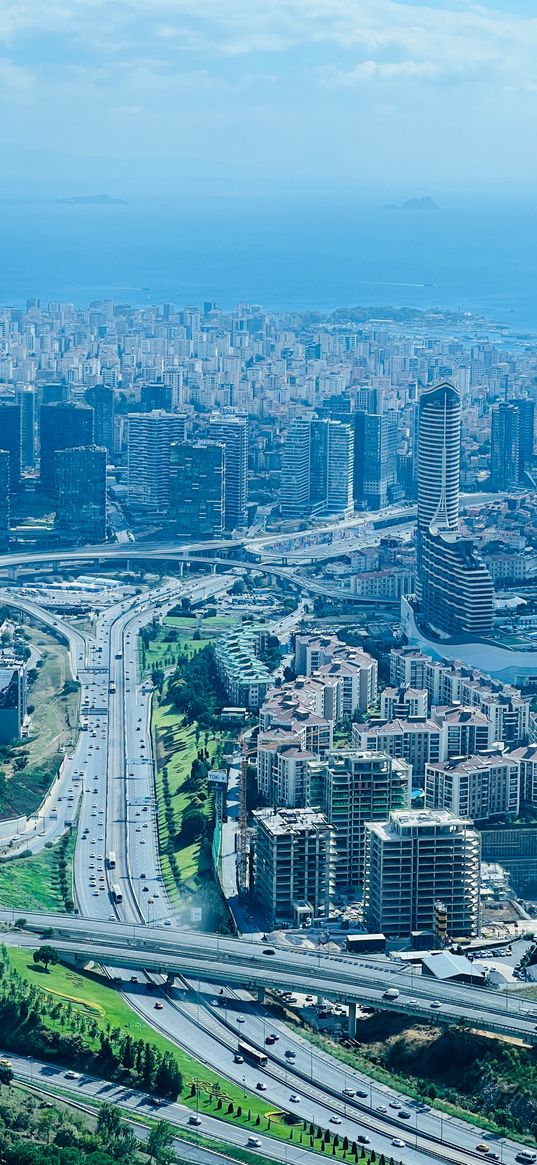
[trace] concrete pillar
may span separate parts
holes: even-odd
[[[348,1003],[348,1035],[350,1039],[356,1039],[357,1006],[356,1003]]]
[[[265,1001],[265,988],[262,986],[257,986],[257,1002],[263,1004]]]
[[[179,564],[179,572],[181,579],[184,575],[184,569],[185,565],[184,560],[181,560]]]
[[[168,972],[166,982],[166,991],[170,990],[174,987],[175,983],[175,974],[171,972]]]
[[[216,575],[217,571],[217,565],[215,562],[211,567],[211,573],[212,575]]]

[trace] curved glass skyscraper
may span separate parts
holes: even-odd
[[[457,530],[459,515],[459,489],[461,434],[461,404],[459,392],[447,381],[424,391],[421,395],[419,403],[418,468],[418,528],[420,532],[428,529],[433,524],[440,528]]]
[[[418,494],[417,589],[421,616],[427,627],[443,635],[478,637],[491,634],[493,614],[493,588],[489,572],[477,553],[471,540],[459,533],[459,492],[461,429],[461,404],[459,392],[447,381],[422,391],[419,404],[418,437]]]

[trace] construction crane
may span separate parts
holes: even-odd
[[[250,887],[250,852],[248,830],[248,812],[247,797],[248,775],[248,758],[256,751],[248,748],[248,739],[249,733],[242,733],[239,741],[241,757],[240,765],[238,834],[237,841],[237,873],[239,893],[246,894]]]

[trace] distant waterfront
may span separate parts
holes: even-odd
[[[69,205],[52,202],[3,203],[0,208],[0,305],[22,306],[30,295],[84,305],[93,299],[110,298],[122,303],[216,301],[226,309],[241,301],[259,303],[269,310],[324,310],[356,304],[452,308],[475,312],[517,330],[537,332],[537,205],[532,202],[440,202],[439,212],[387,211],[381,205],[350,200],[135,200],[128,191],[129,205]]]

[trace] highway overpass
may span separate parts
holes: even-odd
[[[362,961],[355,957],[289,947],[284,949],[245,940],[121,922],[84,919],[80,917],[33,913],[25,916],[27,928],[39,933],[52,929],[50,940],[61,954],[83,965],[92,960],[111,966],[145,969],[168,975],[201,978],[224,984],[246,986],[262,996],[266,989],[273,988],[310,993],[346,1003],[349,1007],[349,1031],[354,1034],[356,1007],[362,1004],[450,1023],[463,1023],[476,1028],[537,1043],[537,1006],[505,993],[424,978],[395,960]],[[0,910],[0,923],[12,924],[18,917],[14,911]],[[9,942],[27,945],[28,939],[24,932],[11,931]],[[386,998],[384,992],[395,987],[400,992],[396,1000]]]

